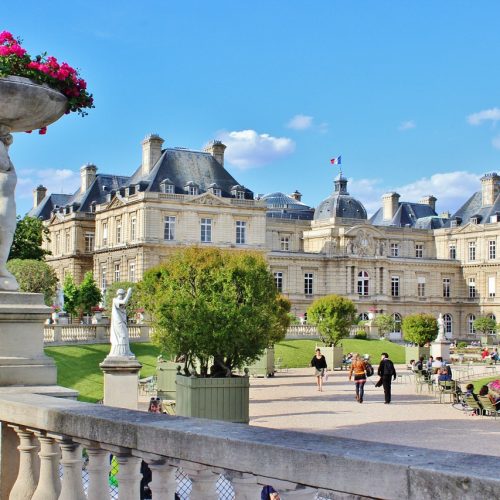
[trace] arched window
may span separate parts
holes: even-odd
[[[367,321],[369,320],[369,316],[368,313],[364,312],[366,313],[360,313],[358,317],[358,320],[361,321]]]
[[[397,333],[401,333],[402,316],[398,313],[394,313],[392,316],[392,317],[394,321],[394,332]]]
[[[496,322],[496,316],[494,314],[490,314],[489,313],[488,318],[491,319]],[[492,334],[496,333],[496,331],[495,330],[491,330],[487,333]]]
[[[367,272],[366,271],[362,271],[358,273],[358,295],[361,296],[368,296],[369,288],[369,276]]]
[[[451,315],[446,313],[443,317],[444,327],[445,336],[452,336],[453,328],[453,320]]]
[[[474,322],[476,319],[475,315],[474,314],[470,314],[467,318],[467,329],[469,334],[475,334],[476,332],[476,331],[474,327]]]

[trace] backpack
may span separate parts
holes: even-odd
[[[373,367],[370,363],[366,362],[365,363],[365,369],[366,375],[367,377],[371,377],[374,373],[374,371]]]

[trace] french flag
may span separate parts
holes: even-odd
[[[331,161],[331,164],[336,165],[340,165],[341,163],[341,156],[339,156],[334,158],[333,158],[329,161]]]

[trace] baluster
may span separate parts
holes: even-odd
[[[87,498],[93,500],[109,500],[109,477],[110,461],[109,459],[110,455],[109,451],[104,450],[100,448],[98,443],[78,440],[86,448],[89,459],[87,466],[88,476],[88,485]]]
[[[188,475],[192,482],[192,488],[190,500],[219,500],[219,496],[216,490],[216,485],[219,475],[220,474],[215,473],[210,469],[194,463],[190,463],[187,465],[182,465],[183,471]]]
[[[61,463],[63,466],[63,473],[61,493],[60,492],[59,500],[86,500],[86,496],[83,489],[82,478],[82,461],[81,448],[79,444],[75,442],[70,438],[64,438],[60,440],[60,445],[62,453]]]
[[[40,443],[40,451],[38,454],[40,458],[40,478],[35,492],[31,500],[58,500],[61,489],[61,483],[59,475],[59,469],[60,451],[53,437],[47,436],[46,432],[39,431],[35,433]]]
[[[140,484],[141,476],[140,471],[141,459],[127,454],[120,453],[115,455],[119,466],[119,468],[117,476],[119,492],[119,500],[137,500],[140,496]]]
[[[235,493],[235,499],[240,500],[253,500],[258,499],[261,493],[263,486],[257,482],[258,480],[257,476],[250,474],[231,472],[229,477]]]
[[[35,443],[33,434],[21,427],[12,425],[12,429],[17,433],[20,443],[17,448],[19,451],[19,469],[17,478],[12,488],[9,496],[9,500],[23,500],[31,498],[37,486],[38,480],[38,467],[36,455],[37,447]]]
[[[152,497],[156,500],[172,500],[175,494],[177,485],[176,482],[176,473],[177,467],[166,462],[162,459],[150,459],[148,465],[152,473],[152,481],[148,484],[152,493]]]

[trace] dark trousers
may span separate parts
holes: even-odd
[[[382,383],[384,391],[385,400],[386,404],[391,402],[391,389],[392,375],[383,375],[382,379]]]

